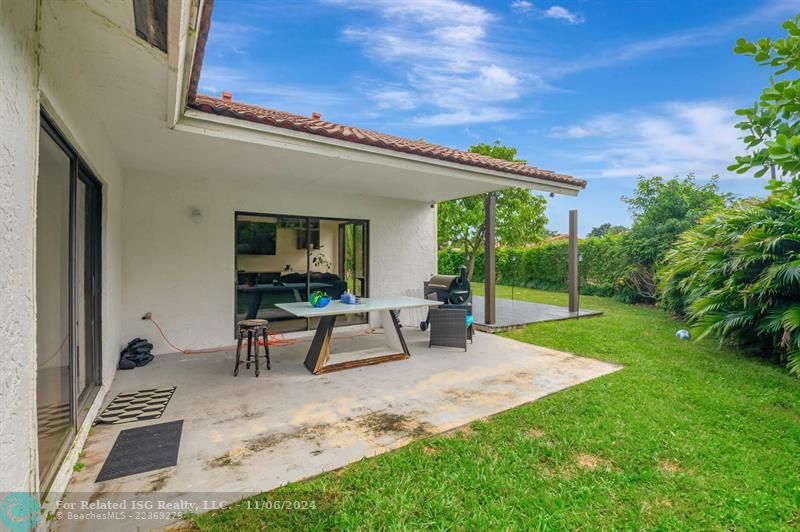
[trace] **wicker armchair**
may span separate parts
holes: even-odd
[[[431,308],[428,316],[430,327],[429,347],[436,346],[458,347],[467,350],[467,339],[472,343],[473,334],[471,305],[447,305]]]

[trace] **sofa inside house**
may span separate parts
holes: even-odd
[[[289,319],[291,315],[282,310],[274,307],[276,303],[307,301],[307,292],[305,286],[307,278],[306,273],[256,272],[240,272],[236,275],[238,280],[237,295],[237,319],[258,317],[272,320]],[[319,289],[324,291],[334,299],[339,299],[347,289],[347,283],[336,274],[329,272],[311,272],[309,277],[312,284],[311,291]]]

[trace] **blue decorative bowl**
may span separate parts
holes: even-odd
[[[323,296],[324,297],[320,297],[315,301],[311,303],[313,307],[317,308],[321,308],[327,306],[331,301],[331,297]]]

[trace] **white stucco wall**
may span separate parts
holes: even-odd
[[[126,175],[124,186],[123,233],[123,295],[122,328],[123,340],[141,336],[152,339],[156,354],[173,351],[160,337],[151,323],[140,320],[144,312],[151,312],[173,342],[180,348],[197,349],[231,345],[233,341],[234,297],[234,212],[239,211],[366,219],[370,220],[370,296],[406,294],[411,289],[421,289],[421,285],[435,270],[434,210],[427,203],[358,196],[337,191],[287,186],[266,182],[240,182],[231,175],[210,180],[160,175]],[[192,208],[201,208],[204,216],[199,224],[189,218]],[[411,322],[412,313],[405,313],[406,321]]]
[[[50,487],[50,492],[61,492],[65,489],[74,465],[78,458],[92,421],[113,379],[121,346],[120,311],[122,304],[122,236],[122,216],[123,172],[110,144],[104,122],[92,113],[87,113],[87,98],[92,96],[82,91],[69,78],[75,74],[59,55],[59,39],[62,35],[56,21],[49,13],[41,18],[41,36],[39,93],[41,104],[69,143],[102,183],[101,254],[101,300],[102,376],[103,385],[90,409]]]
[[[37,31],[38,1],[0,0],[0,153],[0,315],[0,359],[3,363],[0,373],[0,491],[38,491],[38,468],[36,422],[36,264],[35,241],[39,106],[40,101],[70,142],[103,181],[103,313],[102,317],[104,382],[110,385],[115,369],[120,340],[121,274],[121,226],[122,172],[108,145],[106,133],[94,116],[87,116],[79,96],[65,89],[66,66],[53,54],[58,48],[59,31],[50,17],[42,17]],[[54,491],[61,491],[87,431],[84,426],[52,487]]]
[[[0,465],[0,491],[34,491],[37,483],[36,472],[35,388],[36,370],[34,300],[34,205],[38,127],[36,50],[38,35],[36,29],[37,3],[12,0],[0,0],[0,362]]]

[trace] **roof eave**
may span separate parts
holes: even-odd
[[[549,193],[577,196],[584,186],[558,182],[494,170],[396,151],[308,133],[195,110],[187,109],[176,126],[177,130],[207,135],[219,138],[318,154],[350,160],[403,168],[416,171],[447,175],[488,183],[496,186],[496,190],[514,187],[527,188]]]

